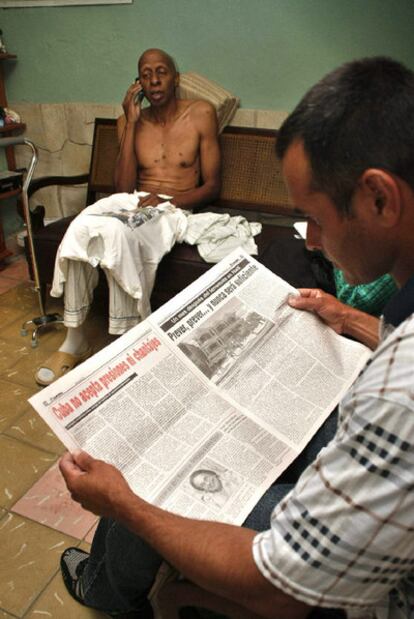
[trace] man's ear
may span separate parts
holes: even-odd
[[[370,168],[365,170],[361,177],[360,184],[368,208],[373,216],[377,217],[377,222],[386,227],[392,227],[397,223],[400,216],[401,208],[401,196],[398,184],[394,177],[386,171],[381,169]]]

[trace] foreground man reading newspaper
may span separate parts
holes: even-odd
[[[298,312],[287,305],[287,299],[295,290],[244,252],[236,251],[136,327],[73,371],[32,398],[31,402],[69,449],[81,449],[120,468],[134,491],[153,503],[182,515],[241,524],[268,487],[300,452],[336,405],[367,359],[369,350],[357,343],[341,338],[311,314]],[[196,471],[211,471],[220,479],[222,488],[216,492],[202,493],[191,481]]]
[[[271,484],[299,454],[336,405],[369,356],[369,350],[360,344],[340,337],[311,314],[298,312],[286,302],[295,290],[243,251],[237,250],[137,327],[67,375],[32,398],[31,402],[70,450],[81,449],[120,468],[134,492],[153,504],[186,517],[242,524]]]
[[[320,81],[305,97],[283,125],[278,136],[278,153],[294,204],[309,218],[308,246],[322,249],[352,283],[364,283],[390,271],[401,289],[385,312],[381,340],[366,366],[342,400],[337,434],[269,517],[263,533],[226,524],[179,516],[150,504],[133,492],[120,473],[114,468],[83,453],[63,458],[60,466],[72,495],[88,508],[115,521],[102,520],[88,560],[65,554],[62,565],[71,594],[88,605],[102,605],[112,612],[144,608],[145,598],[162,556],[205,593],[206,603],[233,616],[304,617],[312,607],[343,608],[351,617],[410,617],[413,604],[412,572],[414,545],[412,530],[413,497],[413,368],[414,178],[414,74],[400,64],[384,58],[373,58],[347,64]],[[337,330],[377,345],[376,321],[354,310],[349,311],[321,292],[304,291],[290,303],[314,311]],[[230,391],[236,379],[214,367],[211,380]],[[266,281],[260,288],[242,295],[255,303],[267,290]],[[177,598],[192,590],[187,581],[174,585]],[[264,383],[261,378],[256,392],[263,398]],[[287,324],[283,310],[279,315],[282,330]]]

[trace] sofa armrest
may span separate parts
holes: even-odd
[[[89,179],[89,174],[81,174],[83,175],[67,176],[53,176],[41,177],[36,179],[32,181],[28,189],[28,196],[30,197],[37,191],[42,188],[55,185],[59,185],[63,186],[68,185],[77,185],[86,184]]]

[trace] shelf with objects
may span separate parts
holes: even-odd
[[[2,43],[0,45],[0,138],[4,138],[18,135],[24,132],[26,125],[19,120],[16,115],[8,110],[5,83],[3,69],[3,61],[15,60],[18,56],[6,52]],[[23,178],[22,171],[16,170],[16,165],[13,145],[5,148],[5,157],[7,169],[0,171],[0,201],[9,199],[14,197],[18,198],[22,188]],[[2,224],[0,220],[0,269],[5,259],[13,254],[6,246]]]

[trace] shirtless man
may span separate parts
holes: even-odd
[[[175,90],[179,82],[179,75],[172,57],[160,49],[149,49],[143,53],[138,62],[139,78],[128,89],[123,102],[125,117],[118,120],[118,130],[120,137],[120,150],[115,172],[115,185],[117,192],[131,193],[136,189],[149,192],[148,196],[140,201],[139,206],[155,206],[168,199],[173,205],[182,209],[192,209],[211,203],[218,195],[220,188],[220,155],[217,134],[217,121],[214,108],[209,102],[198,100],[180,100],[176,98]],[[42,385],[48,385],[88,357],[92,352],[84,334],[83,322],[89,308],[96,279],[95,270],[88,263],[70,260],[70,269],[65,284],[65,300],[64,323],[67,328],[67,335],[61,347],[38,368],[35,375],[36,382]],[[136,308],[136,301],[114,282],[108,282],[112,285],[111,300],[115,297],[116,301],[111,308],[111,316],[115,310],[128,317],[128,327],[114,331],[109,326],[109,332],[119,335],[132,325],[139,322],[140,316]],[[141,108],[140,92],[149,101],[149,107]]]
[[[150,193],[147,199],[139,204],[154,206],[166,199],[157,197],[159,193],[173,196],[172,203],[180,208],[189,209],[209,203],[217,197],[220,188],[219,167],[220,158],[218,145],[216,116],[213,106],[206,101],[196,100],[178,100],[174,94],[179,82],[179,76],[171,57],[161,50],[151,49],[142,54],[138,64],[139,79],[128,89],[123,104],[125,114],[124,127],[121,139],[120,153],[115,174],[116,191],[131,192],[137,187]],[[151,105],[144,109],[134,103],[141,92]]]

